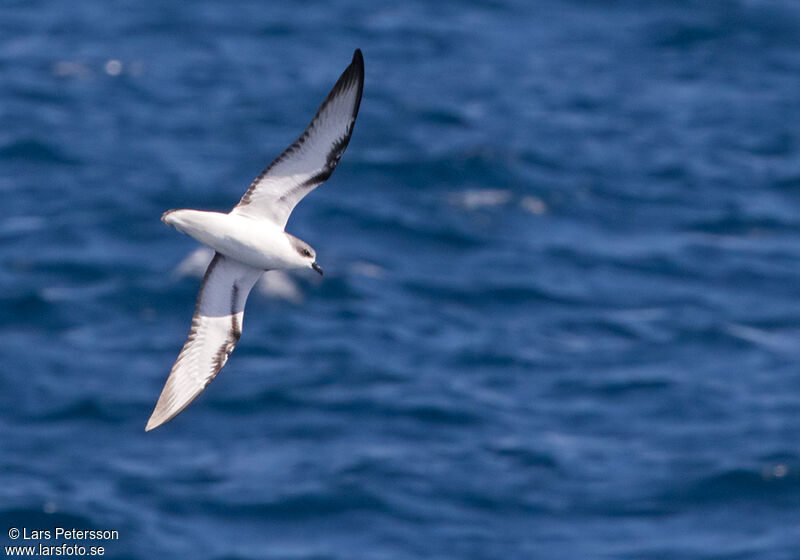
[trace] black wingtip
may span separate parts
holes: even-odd
[[[357,84],[358,89],[356,102],[353,114],[353,120],[357,116],[360,105],[363,90],[364,80],[364,59],[360,48],[355,49],[351,63],[341,75],[332,89],[325,101],[319,109],[317,115],[320,113],[327,103],[344,89],[351,86],[353,84]]]
[[[357,105],[354,114],[354,119],[357,114],[361,99],[363,89],[365,72],[364,67],[364,59],[360,48],[356,48],[352,59],[351,66],[355,68],[358,74],[359,88]]]
[[[340,76],[327,97],[320,110],[334,97],[340,93],[343,89],[348,88],[354,84],[358,84],[358,97],[360,102],[361,93],[363,88],[364,76],[364,63],[362,54],[360,49],[355,49],[351,63]]]
[[[343,74],[349,76],[355,75],[359,81],[363,81],[364,73],[364,63],[363,56],[361,51],[358,47],[354,52],[351,63],[348,67]]]

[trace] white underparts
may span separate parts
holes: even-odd
[[[309,265],[295,250],[286,234],[278,226],[267,220],[256,220],[241,215],[183,209],[169,211],[162,216],[163,222],[190,236],[220,253],[245,264],[261,270],[295,268],[305,268]]]

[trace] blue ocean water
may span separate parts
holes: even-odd
[[[795,559],[800,555],[800,4],[791,0],[456,0],[440,2],[115,2],[50,0],[0,3],[0,391],[0,544],[64,544],[66,540],[9,540],[8,530],[68,528],[117,530],[120,538],[101,542],[107,558],[278,559]],[[300,204],[287,229],[315,247],[326,277],[289,279],[293,297],[252,293],[239,346],[210,388],[172,422],[148,434],[142,430],[188,329],[200,279],[175,271],[197,245],[158,221],[166,208],[230,209],[256,174],[302,131],[357,46],[364,51],[367,85],[353,139],[332,179]]]

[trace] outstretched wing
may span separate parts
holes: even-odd
[[[199,294],[189,336],[173,367],[145,429],[149,431],[169,421],[186,407],[220,371],[236,344],[241,333],[244,308],[249,292],[263,272],[216,253],[206,271]]]
[[[302,135],[264,170],[254,181],[232,212],[259,219],[269,219],[284,228],[290,214],[298,202],[313,189],[328,179],[336,167],[349,142],[360,105],[364,79],[364,66],[361,51],[357,49],[349,66],[342,74]]]

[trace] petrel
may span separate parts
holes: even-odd
[[[254,180],[237,205],[228,214],[185,209],[166,211],[161,220],[213,249],[215,254],[204,275],[188,337],[169,375],[145,430],[149,431],[169,421],[193,401],[223,367],[241,335],[244,307],[252,287],[266,270],[311,268],[322,275],[314,249],[303,241],[284,231],[288,219],[293,209],[302,198],[330,177],[349,143],[361,101],[364,78],[363,54],[357,48],[350,64],[339,78],[302,135],[280,155]]]

